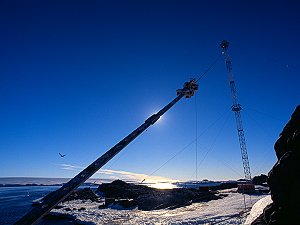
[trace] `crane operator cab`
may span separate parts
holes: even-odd
[[[178,89],[177,92],[177,96],[181,95],[181,93],[182,95],[183,93],[186,98],[191,98],[194,94],[197,89],[198,91],[198,86],[200,86],[196,83],[195,79],[196,78],[192,79],[188,82],[185,82],[183,88],[184,89]]]

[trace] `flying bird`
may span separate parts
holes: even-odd
[[[62,158],[66,156],[66,154],[62,155],[60,152],[59,154]]]

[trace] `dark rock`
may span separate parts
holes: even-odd
[[[208,186],[199,186],[198,189],[199,191],[204,192],[209,192],[210,191],[210,187]]]
[[[77,210],[79,211],[83,211],[87,209],[84,207],[82,207]]]
[[[99,209],[104,209],[108,207],[104,204],[98,206]]]
[[[274,146],[274,147],[278,161],[286,152],[290,151],[299,152],[300,150],[299,136],[300,128],[300,105],[298,105],[295,110],[291,117],[290,121],[288,122],[281,133],[279,138],[276,142]]]
[[[194,202],[207,201],[222,198],[217,196],[212,192],[204,192],[196,189],[178,188],[167,190],[158,189],[147,187],[148,186],[130,184],[123,181],[118,180],[111,183],[106,184],[102,184],[98,187],[98,191],[100,191],[105,195],[106,199],[106,205],[111,204],[117,204],[121,205],[125,207],[133,207],[137,206],[141,210],[150,210],[170,208],[176,208],[188,205]],[[119,203],[118,199],[128,199],[125,201]]]
[[[218,185],[210,187],[211,190],[221,190],[228,189],[237,188],[238,184],[238,182],[234,181],[230,182],[223,182]]]
[[[68,207],[63,210],[67,211],[72,211],[72,209]]]
[[[77,223],[74,223],[72,218],[68,215],[66,214],[54,213],[50,212],[52,213],[47,214],[41,221],[36,224],[41,225],[45,225],[56,224],[60,224],[73,225]]]
[[[284,128],[274,146],[274,147],[278,160],[269,173],[267,182],[270,188],[271,196],[273,203],[266,207],[263,212],[252,224],[258,225],[263,224],[299,224],[300,218],[300,195],[298,194],[300,189],[300,116],[300,105],[298,105],[290,120]]]
[[[154,189],[143,185],[138,185],[130,184],[120,180],[116,180],[111,183],[104,183],[100,185],[99,184],[98,191],[104,193],[105,197],[114,198],[133,199],[143,194],[151,192]]]
[[[64,201],[64,202],[74,200],[90,200],[94,202],[95,200],[97,203],[98,199],[98,196],[89,188],[85,188],[83,189],[78,189],[73,191]]]
[[[115,198],[105,198],[105,206],[109,206],[110,204],[114,204],[115,202]]]
[[[261,174],[261,175],[253,177],[252,181],[253,183],[253,184],[257,185],[261,185],[267,182],[267,180],[268,176],[264,174]]]
[[[191,201],[196,202],[207,201],[221,198],[211,193],[205,193],[194,189],[176,188],[178,189],[166,190],[159,190],[154,194],[152,193],[140,196],[137,198],[138,204],[138,208],[141,210],[149,210],[169,208],[175,209],[176,208],[185,206],[191,204]]]
[[[171,210],[175,209],[179,207],[183,207],[191,205],[193,202],[192,200],[189,201],[183,204],[174,205],[167,208],[167,209]]]
[[[82,224],[89,225],[93,225],[96,223],[90,222],[85,221],[83,222],[79,220],[75,218],[77,217],[64,213],[57,213],[51,212],[45,216],[42,220],[37,223],[37,225],[51,225],[55,224],[66,225],[84,225]]]
[[[247,182],[249,183],[238,183],[237,190],[238,193],[243,193],[252,194],[256,192],[254,184]]]
[[[117,200],[113,203],[116,205],[118,205],[125,209],[134,208],[138,206],[138,202],[136,200],[130,199],[120,199],[118,200]]]

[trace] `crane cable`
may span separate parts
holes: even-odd
[[[231,111],[228,111],[225,115],[224,113],[225,120],[220,128],[218,132],[215,136],[212,143],[211,144],[209,148],[207,148],[207,150],[204,155],[201,161],[197,164],[197,168],[204,162],[208,154],[213,150],[215,145],[217,141],[217,140],[223,131],[226,125],[229,118],[229,112]],[[192,178],[194,175],[193,173]]]
[[[198,166],[197,157],[198,159],[197,153],[198,137],[202,136],[210,127],[207,128],[203,133],[198,136],[197,118],[197,103],[195,98],[196,116],[196,139],[190,143],[168,160],[156,170],[154,172],[147,176],[147,178],[155,173],[159,170],[170,161],[173,159],[187,148],[192,144],[195,142],[196,142],[196,173],[197,171],[197,164]],[[223,55],[221,54],[220,54],[198,78],[197,77],[196,83],[213,68],[221,57]],[[120,155],[119,156],[108,168],[108,169],[112,168],[112,167],[119,159],[123,157],[124,156]],[[144,179],[144,180],[139,183],[143,183],[146,179]],[[197,176],[196,174],[196,178],[197,180]],[[213,125],[215,122],[212,124]],[[196,99],[196,96],[195,97]]]
[[[258,162],[256,166],[252,171],[253,174],[258,174],[262,172],[262,169],[265,164],[270,158],[269,159],[270,154],[273,154],[273,150],[269,148],[267,148],[263,150],[262,153],[264,153],[260,160],[256,162]],[[264,133],[268,138],[271,142],[271,140],[274,141],[274,137],[271,135],[269,130],[262,126],[262,124],[260,123],[249,114],[250,113],[246,111],[248,110],[244,110],[245,115],[257,124],[261,131],[264,131],[261,133]]]
[[[169,162],[182,152],[188,148],[189,146],[195,142],[196,142],[196,171],[197,173],[197,168],[198,164],[197,159],[197,145],[198,137],[202,136],[216,121],[213,124],[206,129],[198,136],[197,125],[197,124],[196,125],[196,139],[189,143],[189,144],[179,151],[165,162],[158,168],[150,174],[144,179],[139,183],[142,184],[147,178],[151,176],[163,167]],[[220,54],[209,66],[197,79],[195,82],[197,83],[200,79],[208,73],[216,64],[219,60],[221,58],[222,54]],[[196,123],[197,123],[197,113],[196,111]],[[197,106],[196,109],[197,110]],[[219,120],[218,118],[217,120]]]
[[[222,54],[220,54],[210,65],[198,78],[196,81],[196,83],[205,75],[214,67],[220,58],[221,58]],[[195,94],[195,99],[196,115],[196,141],[195,139],[196,143],[196,152],[197,150],[197,140],[198,134],[197,136],[198,131],[197,124],[197,107],[196,96]],[[121,155],[109,166],[112,167],[116,162],[117,161],[122,157]],[[196,153],[197,155],[197,152]],[[197,162],[196,163],[197,165]]]
[[[197,83],[200,79],[210,71],[216,64],[222,56],[222,54],[220,54],[211,64],[198,78],[195,82]]]
[[[198,119],[197,102],[197,97],[195,94],[195,134],[196,138],[195,147],[195,163],[196,181],[198,180]]]
[[[196,139],[194,139],[184,147],[173,155],[172,157],[167,160],[159,167],[150,174],[145,177],[140,183],[140,184],[142,183],[158,171],[172,160],[187,149],[194,143],[195,143]],[[202,131],[203,132],[196,137],[199,138],[203,135],[219,121],[225,117],[225,115],[229,115],[222,112],[218,118],[214,121],[207,127]]]
[[[195,163],[196,181],[198,180],[198,118],[197,103],[197,99],[195,94],[195,124],[196,122],[195,131],[196,140],[195,147]],[[214,67],[221,57],[222,55],[221,53],[211,64],[198,78],[195,82],[196,83],[205,75]]]

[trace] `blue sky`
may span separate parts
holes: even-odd
[[[300,4],[295,1],[116,1],[0,1],[0,72],[1,76],[0,89],[0,176],[61,177],[72,177],[138,126],[149,116],[161,108],[176,96],[176,91],[189,78],[199,76],[220,53],[219,43],[225,38],[230,42],[229,53],[232,59],[234,73],[239,99],[243,107],[242,115],[252,174],[267,173],[276,160],[273,148],[273,144],[299,101],[299,40]],[[213,70],[200,80],[196,99],[183,99],[176,105],[159,121],[104,167],[107,173],[95,174],[96,178],[113,178],[126,176],[126,172],[139,179],[152,173],[186,146],[195,140],[195,114],[197,110],[198,134],[204,133],[198,140],[198,179],[234,179],[244,177],[234,116],[230,110],[231,102],[227,73],[223,60],[219,60]],[[195,179],[195,142],[153,175],[178,180]],[[68,155],[63,158],[59,157],[58,152]]]

